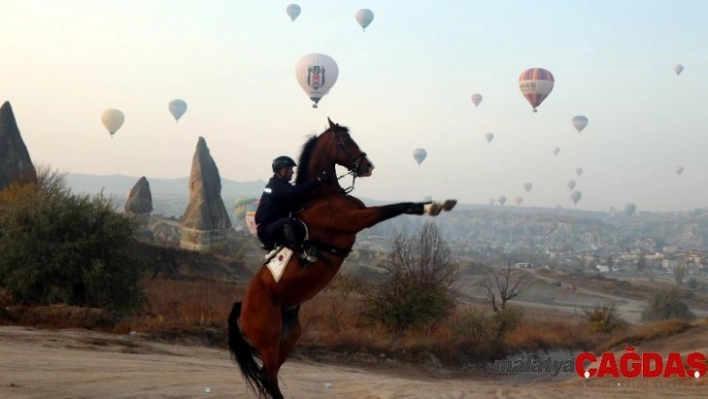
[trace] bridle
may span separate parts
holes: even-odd
[[[353,154],[343,143],[339,132],[333,129],[331,131],[334,136],[337,152],[342,151],[346,157],[350,158],[349,166],[347,168],[349,172],[336,178],[339,180],[348,175],[352,175],[352,183],[350,187],[343,190],[347,194],[354,190],[355,179],[363,172],[360,169],[362,165],[359,163],[368,155],[364,152],[360,152],[359,154]]]

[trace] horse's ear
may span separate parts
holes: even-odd
[[[330,128],[333,128],[331,129],[335,128],[336,124],[334,122],[333,123],[329,117],[328,116],[328,121]]]

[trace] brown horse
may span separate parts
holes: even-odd
[[[302,204],[298,204],[299,213],[296,218],[305,223],[308,229],[310,243],[318,249],[318,261],[303,268],[296,258],[292,257],[278,281],[265,265],[255,275],[248,286],[242,301],[234,304],[228,320],[229,336],[229,348],[233,359],[239,366],[245,380],[260,397],[284,398],[278,384],[278,371],[288,357],[301,333],[298,313],[301,304],[315,296],[333,279],[354,244],[358,232],[401,214],[423,214],[428,210],[425,203],[401,203],[367,208],[363,202],[349,195],[339,184],[337,180],[333,179],[314,190]],[[347,128],[333,123],[329,118],[329,129],[317,136],[312,136],[304,145],[300,156],[296,184],[304,182],[324,170],[331,176],[335,176],[335,164],[346,167],[354,177],[371,176],[374,166],[366,155],[352,139]],[[430,214],[440,213],[439,207]]]

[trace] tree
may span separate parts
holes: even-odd
[[[138,284],[147,266],[138,253],[134,237],[139,227],[130,219],[113,211],[110,201],[102,196],[75,195],[66,186],[63,175],[47,170],[41,170],[36,183],[10,185],[0,193],[0,284],[17,302],[30,305],[48,305],[61,303],[73,306],[97,307],[123,313],[138,309],[145,299]]]
[[[636,264],[636,266],[639,272],[643,272],[645,270],[646,266],[646,261],[644,252],[640,252]]]
[[[520,270],[516,270],[512,269],[511,265],[507,265],[505,269],[499,270],[492,273],[484,280],[483,285],[487,292],[488,298],[492,305],[494,312],[498,312],[506,310],[507,302],[525,292],[530,288],[530,281],[527,273]],[[497,297],[500,302],[500,306],[497,305]]]
[[[399,333],[410,328],[428,326],[447,317],[454,308],[454,284],[459,273],[458,265],[452,256],[449,248],[442,238],[435,224],[427,221],[417,237],[406,237],[400,234],[393,241],[389,264],[385,267],[387,276],[384,283],[366,292],[366,302],[365,313],[374,320],[380,322],[390,330]]]

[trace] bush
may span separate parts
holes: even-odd
[[[382,284],[367,291],[366,298],[365,315],[382,324],[391,331],[399,333],[411,328],[418,328],[432,325],[450,315],[455,306],[453,284],[456,280],[458,269],[447,246],[442,239],[435,224],[429,222],[424,225],[419,237],[405,237],[399,234],[394,240],[386,281]]]
[[[619,330],[626,328],[628,324],[625,320],[621,318],[615,304],[604,304],[593,307],[591,310],[585,309],[583,310],[585,318],[589,328],[594,332],[610,333]]]
[[[73,195],[65,185],[63,176],[55,172],[41,171],[36,184],[13,184],[0,193],[0,285],[17,302],[26,305],[44,305],[63,304],[83,307],[102,308],[120,313],[125,313],[139,308],[145,299],[138,284],[147,266],[139,257],[134,236],[139,227],[128,218],[113,211],[109,200],[102,196]]]
[[[481,311],[476,309],[465,309],[465,311],[458,317],[451,321],[450,329],[453,336],[459,339],[464,339],[469,340],[475,343],[481,343],[483,339],[488,332],[491,318],[488,315]]]
[[[493,322],[494,333],[493,342],[496,343],[503,342],[509,332],[513,331],[523,319],[523,312],[519,309],[509,306],[503,308],[498,310],[494,313],[492,320]]]
[[[675,289],[670,289],[657,292],[650,300],[647,308],[642,313],[642,320],[649,321],[667,320],[675,318],[687,320],[691,320],[695,319],[695,315],[689,309],[686,303],[679,299],[679,291]]]
[[[523,312],[511,306],[508,306],[503,309],[489,313],[476,309],[466,309],[462,314],[457,317],[452,319],[450,323],[450,331],[453,337],[460,342],[477,347],[484,347],[492,354],[502,355],[507,351],[506,338],[509,333],[517,328],[523,319]]]

